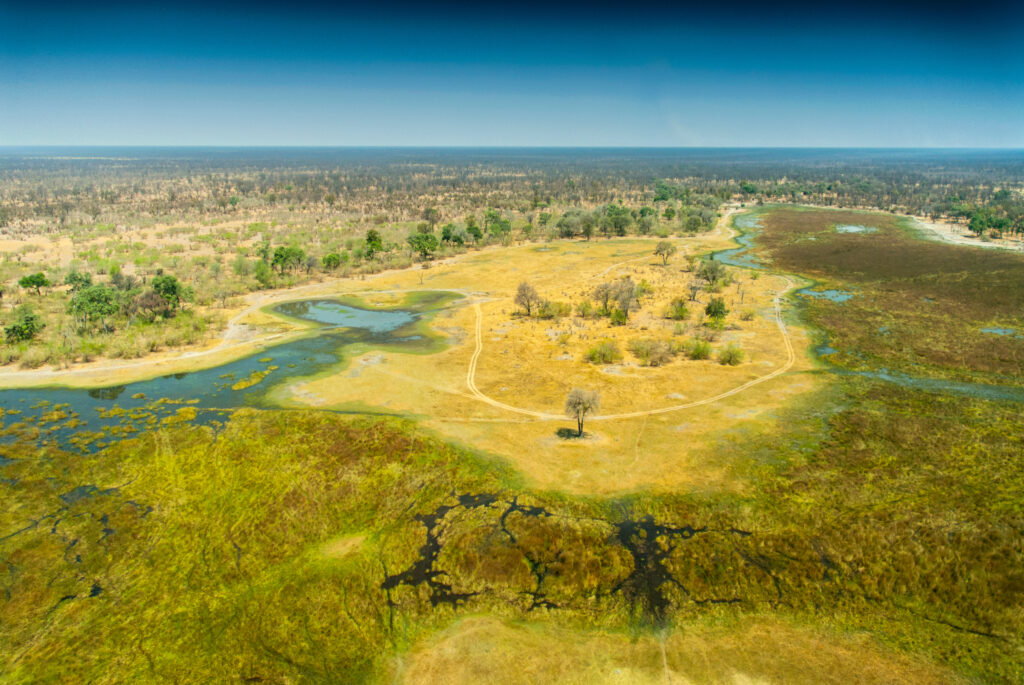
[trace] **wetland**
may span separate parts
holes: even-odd
[[[31,387],[0,389],[0,640],[3,682],[666,682],[1021,682],[1024,641],[1024,431],[1019,417],[1024,395],[1024,256],[928,242],[904,218],[888,213],[771,204],[702,206],[677,184],[659,181],[656,213],[602,208],[587,235],[588,213],[567,203],[549,215],[550,232],[538,245],[517,213],[513,241],[493,216],[494,244],[385,270],[331,277],[307,292],[252,298],[230,310],[256,335],[281,338],[206,368],[93,387]],[[601,396],[580,440],[558,437],[576,422],[562,414],[567,390],[592,387]],[[637,288],[618,308],[600,293],[628,282]],[[536,290],[529,310],[516,297],[523,282]],[[670,202],[687,215],[679,222],[663,213]],[[634,234],[616,234],[616,220],[633,226]]]

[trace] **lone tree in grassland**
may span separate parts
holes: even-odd
[[[23,277],[19,280],[19,285],[25,289],[34,289],[37,295],[41,295],[41,288],[48,287],[51,285],[50,281],[45,277],[44,273],[40,272],[38,273],[30,274]]]
[[[676,253],[677,249],[672,243],[666,240],[667,241],[660,241],[656,246],[654,253],[656,256],[660,256],[663,260],[663,264],[666,265],[671,256]]]
[[[524,309],[527,316],[531,316],[533,309],[541,303],[541,299],[534,287],[526,282],[522,282],[518,287],[514,300],[516,304]]]
[[[582,437],[584,421],[586,415],[594,412],[599,408],[599,395],[595,392],[578,388],[574,388],[567,397],[565,407],[565,412],[567,416],[576,420],[578,428],[577,433],[577,437]]]

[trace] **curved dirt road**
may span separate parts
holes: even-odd
[[[795,285],[788,277],[780,276],[787,285],[778,292],[773,300],[776,323],[782,335],[787,354],[787,360],[785,364],[772,372],[714,396],[682,404],[648,410],[591,416],[588,420],[593,421],[627,419],[674,412],[709,404],[744,391],[752,387],[770,380],[788,371],[796,361],[795,351],[781,312],[781,298]],[[564,415],[541,412],[507,404],[494,399],[485,394],[477,387],[475,377],[479,359],[483,349],[482,330],[482,311],[478,302],[473,304],[476,316],[475,327],[475,350],[470,360],[466,379],[468,388],[475,398],[497,408],[542,420],[564,420]]]

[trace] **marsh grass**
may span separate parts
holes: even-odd
[[[920,240],[910,226],[892,215],[778,207],[761,213],[763,228],[757,239],[779,269],[811,276],[823,287],[856,291],[858,296],[837,304],[824,298],[801,298],[806,320],[827,332],[837,352],[829,361],[851,369],[885,368],[920,375],[987,382],[1018,382],[1024,375],[1024,340],[1003,336],[985,336],[980,329],[996,321],[1011,328],[1024,323],[1024,257],[1008,252],[955,246]],[[837,223],[864,225],[875,231],[843,234],[831,229]]]
[[[5,490],[0,554],[19,570],[9,577],[0,634],[7,672],[22,680],[106,679],[116,658],[119,679],[205,681],[232,673],[271,680],[329,678],[338,672],[364,682],[388,672],[390,655],[411,648],[458,617],[478,613],[523,620],[543,616],[585,627],[655,634],[707,620],[784,619],[813,632],[873,635],[865,653],[896,649],[991,682],[1021,677],[1018,652],[1024,612],[1019,600],[1022,472],[1013,456],[1024,452],[1015,405],[947,398],[852,380],[841,404],[810,402],[768,441],[756,434],[717,449],[735,450],[755,487],[747,495],[636,495],[605,500],[531,491],[506,465],[419,435],[411,423],[307,411],[238,411],[225,422],[195,428],[195,408],[175,406],[164,425],[78,457],[20,442],[0,468]],[[414,579],[428,520],[439,545],[432,566],[447,589]],[[353,535],[362,541],[339,556],[324,555],[325,544]],[[660,555],[633,556],[632,546],[647,544]],[[627,531],[646,524],[658,531],[653,538]],[[386,577],[405,578],[384,590]]]

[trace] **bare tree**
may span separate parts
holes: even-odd
[[[615,294],[613,284],[609,283],[602,283],[595,288],[592,295],[595,300],[601,303],[602,311],[607,312],[609,309],[609,304],[611,300],[615,298]]]
[[[584,421],[586,415],[596,412],[600,405],[599,396],[596,392],[577,388],[575,388],[568,394],[565,405],[565,412],[567,416],[576,420],[578,428],[577,437],[582,437]]]
[[[637,301],[637,287],[630,277],[627,276],[614,284],[615,299],[619,308],[627,318],[632,307]]]
[[[518,287],[515,297],[514,302],[525,310],[527,316],[531,316],[533,308],[537,306],[541,303],[541,299],[536,290],[528,282],[522,282]]]

